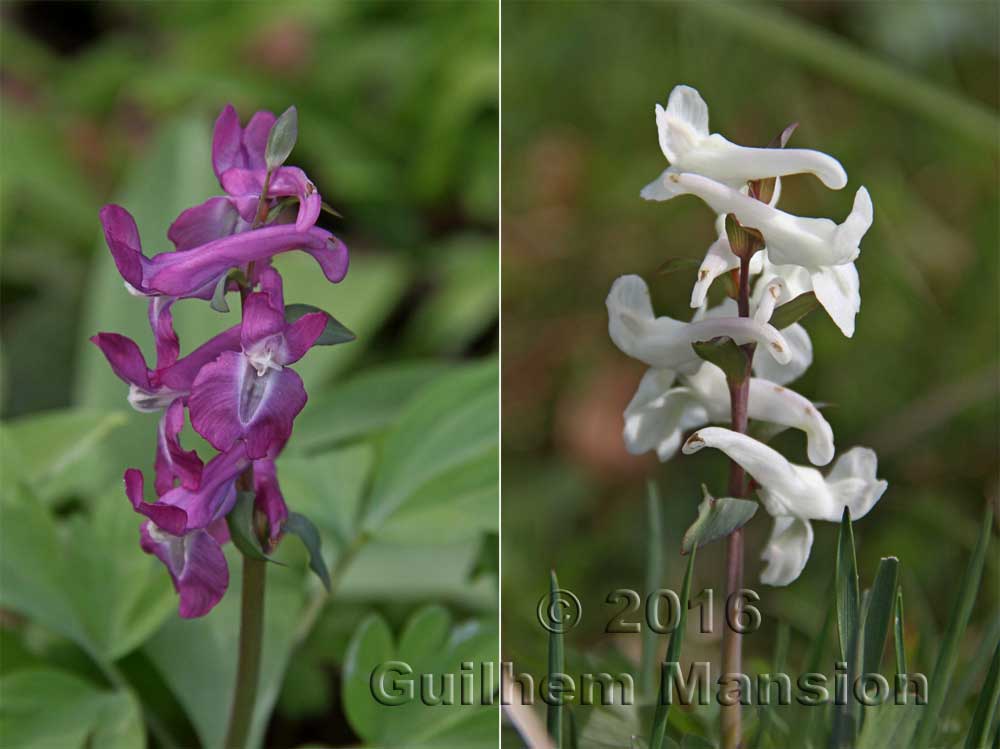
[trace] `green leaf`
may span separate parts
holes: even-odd
[[[836,556],[836,575],[835,582],[841,659],[847,663],[847,680],[851,685],[857,676],[861,634],[859,583],[852,526],[849,509],[845,507],[843,512]],[[831,747],[851,747],[855,743],[857,728],[855,700],[848,699],[845,705],[835,705],[833,731]]]
[[[286,320],[289,324],[293,323],[305,314],[320,312],[326,315],[327,319],[326,325],[319,338],[315,341],[316,345],[322,345],[326,346],[349,342],[356,340],[356,335],[345,326],[328,313],[314,306],[306,304],[288,304],[285,308],[285,314]]]
[[[284,164],[294,147],[297,140],[297,109],[291,105],[273,124],[268,136],[265,153],[265,159],[268,171],[272,171]]]
[[[726,375],[727,381],[732,385],[740,383],[750,376],[750,360],[744,352],[730,337],[719,337],[708,341],[696,342],[692,344],[692,348],[699,357],[721,368]]]
[[[3,712],[0,721],[0,741],[4,746],[31,749],[106,747],[110,749],[144,749],[146,743],[139,705],[131,695],[121,691],[113,692],[102,690],[74,675],[50,668],[40,668],[14,672],[0,679],[0,691],[4,696]]]
[[[967,737],[965,745],[966,749],[978,749],[986,745],[990,729],[997,706],[1000,701],[1000,644],[994,652],[989,671],[983,683]]]
[[[377,614],[372,614],[361,623],[349,644],[342,672],[343,709],[352,729],[363,738],[378,736],[382,717],[386,709],[374,698],[371,688],[371,674],[378,667],[392,659],[394,648],[392,632],[383,618]]]
[[[548,630],[548,669],[547,678],[551,679],[557,674],[565,674],[564,632],[561,626],[555,626]],[[547,732],[553,743],[555,749],[562,749],[563,721],[564,708],[562,695],[557,695],[555,699],[546,704],[546,724]],[[550,596],[549,601],[550,611],[554,612],[557,603],[560,599],[560,589],[555,570],[550,571]]]
[[[288,517],[283,526],[284,531],[296,535],[307,549],[310,569],[318,576],[329,594],[331,590],[331,582],[329,573],[321,553],[321,540],[319,532],[315,525],[304,515],[292,512]]]
[[[657,485],[650,479],[647,483],[647,521],[645,591],[656,591],[663,587],[664,568],[663,557],[663,524],[660,507],[661,501]],[[658,636],[653,628],[648,626],[643,629],[640,668],[640,687],[642,695],[650,695],[654,693],[655,676],[657,669],[657,646]]]
[[[862,654],[862,674],[875,673],[879,672],[885,644],[888,634],[897,592],[899,562],[895,556],[881,559],[864,616],[864,642]]]
[[[682,587],[680,599],[680,614],[678,623],[671,635],[664,664],[679,663],[682,642],[684,633],[693,572],[697,548],[690,553]],[[650,749],[663,749],[667,725],[671,706],[667,700],[667,692],[669,680],[665,667],[661,672],[661,681],[660,692],[651,728],[649,745]]]
[[[785,668],[790,636],[790,630],[787,622],[781,620],[778,627],[771,673],[776,674],[785,673]],[[769,731],[774,715],[775,707],[770,704],[760,707],[760,717],[759,726],[750,749],[758,749],[763,746],[763,742]]]
[[[698,508],[698,517],[684,534],[681,547],[681,554],[687,554],[694,548],[699,548],[728,535],[745,525],[756,513],[758,506],[757,502],[734,498],[713,498],[703,485],[704,498]]]
[[[903,597],[902,589],[898,588],[894,610],[894,640],[896,671],[897,675],[907,673],[906,657],[904,633],[904,620]]]
[[[799,295],[787,302],[777,307],[772,314],[769,324],[776,328],[781,330],[797,322],[820,305],[814,292],[810,291]]]
[[[238,550],[244,555],[251,558],[264,561],[275,561],[265,554],[255,529],[254,518],[255,494],[251,491],[238,491],[237,500],[230,512],[226,517],[226,521],[232,541]]]
[[[488,461],[496,455],[498,438],[497,367],[494,359],[466,366],[433,383],[416,397],[386,439],[363,525],[368,532],[377,533],[382,526],[425,486],[451,471],[463,470],[462,466],[478,461]],[[439,490],[446,492],[447,486],[439,486]],[[494,475],[490,480],[496,484]]]
[[[955,604],[952,608],[947,629],[944,635],[932,675],[928,681],[928,700],[923,716],[918,725],[913,744],[914,749],[926,749],[933,740],[942,706],[947,695],[958,657],[958,649],[974,607],[990,540],[993,517],[992,507],[987,506],[983,518],[977,543],[960,585]]]

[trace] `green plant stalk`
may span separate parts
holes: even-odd
[[[726,606],[731,599],[738,608],[739,595],[735,595],[743,586],[744,569],[743,530],[738,528],[727,538]],[[729,382],[732,430],[743,434],[747,433],[748,419],[747,411],[750,379],[748,374],[737,382]],[[729,700],[735,704],[722,705],[720,711],[720,724],[723,749],[737,749],[740,745],[742,736],[741,707],[738,700]],[[722,657],[722,676],[732,673],[742,673],[742,635],[727,624],[723,630]],[[738,297],[739,317],[749,317],[749,257],[743,257],[741,261],[739,277]],[[739,498],[745,497],[746,479],[744,469],[734,461],[730,461],[729,496]],[[753,345],[742,347],[748,362],[752,361]],[[738,609],[732,613],[734,622],[738,615]]]
[[[246,745],[252,721],[258,683],[262,648],[266,568],[267,561],[244,556],[243,561],[239,650],[234,699],[224,746],[228,749],[243,749]]]
[[[561,629],[558,625],[549,632],[548,661],[548,679],[550,680],[557,674],[563,674],[565,670],[565,663],[563,635]],[[547,731],[552,740],[555,749],[561,749],[562,745],[563,709],[561,694],[559,699],[550,701],[547,708]],[[558,599],[559,586],[555,570],[550,572],[550,605],[553,609]]]
[[[647,595],[661,588],[662,583],[663,555],[662,524],[660,509],[660,499],[658,490],[654,482],[649,481],[647,485],[647,511],[648,515],[646,587]],[[642,634],[642,647],[640,679],[640,689],[644,695],[651,695],[655,687],[655,667],[658,661],[657,654],[658,635],[652,628],[646,627]]]

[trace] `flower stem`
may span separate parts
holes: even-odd
[[[238,660],[234,699],[225,744],[226,749],[242,749],[246,746],[252,721],[258,682],[262,646],[266,567],[266,561],[243,556],[241,608]]]
[[[737,529],[730,534],[727,541],[726,607],[732,605],[733,609],[726,618],[726,625],[723,630],[722,675],[742,673],[742,635],[728,624],[738,620],[741,597],[737,593],[743,586],[743,529]],[[749,372],[754,350],[753,344],[741,347],[747,357],[747,374],[739,381],[729,383],[732,430],[741,433],[746,433],[748,422],[748,400],[750,380]],[[722,705],[720,712],[720,719],[723,749],[738,749],[741,744],[741,707],[738,700],[730,700],[736,704]],[[741,258],[738,293],[739,317],[749,317],[749,257]],[[730,461],[729,490],[730,497],[741,498],[745,496],[746,478],[743,468],[734,461]]]

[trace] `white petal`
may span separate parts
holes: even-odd
[[[827,480],[836,502],[834,509],[836,517],[826,518],[838,522],[845,506],[850,509],[852,520],[860,518],[867,514],[887,489],[887,481],[877,479],[877,457],[873,450],[863,447],[855,447],[840,456],[829,473]]]
[[[698,308],[705,304],[708,290],[716,278],[731,270],[739,267],[740,263],[739,259],[732,251],[727,237],[723,234],[708,249],[699,269],[696,282],[693,288],[690,307]]]
[[[781,425],[801,430],[807,435],[807,451],[810,462],[817,466],[825,465],[833,459],[835,451],[832,428],[817,408],[806,398],[791,390],[759,378],[751,378],[748,400],[748,414],[749,418]]]
[[[863,187],[859,190],[851,216],[840,227],[829,219],[800,217],[786,213],[747,196],[723,183],[694,173],[679,172],[673,167],[662,174],[657,187],[657,197],[649,199],[665,200],[680,194],[693,194],[705,201],[715,212],[722,214],[734,213],[742,224],[758,229],[765,238],[769,260],[776,264],[792,264],[814,269],[851,262],[860,254],[859,241],[870,224],[871,202]]]
[[[787,364],[778,364],[772,357],[764,355],[759,351],[755,351],[753,362],[753,371],[758,377],[779,385],[786,385],[792,382],[802,375],[811,365],[813,358],[813,350],[811,340],[807,331],[801,324],[795,323],[780,331],[789,347],[790,359]]]
[[[686,323],[666,317],[654,318],[647,285],[639,276],[630,275],[616,279],[606,301],[609,317],[609,334],[613,341],[624,353],[653,367],[693,373],[702,363],[691,347],[692,343],[723,336],[731,338],[739,345],[755,342],[767,350],[777,362],[786,363],[791,360],[787,343],[776,329],[748,318],[712,318]]]
[[[854,263],[825,267],[812,274],[811,278],[813,289],[818,300],[845,336],[852,337],[855,329],[855,318],[860,309],[860,279]]]
[[[763,323],[769,322],[776,306],[787,301],[791,298],[784,280],[779,276],[774,276],[764,286],[764,290],[754,312],[754,319]]]
[[[774,586],[783,586],[789,584],[799,577],[808,559],[813,541],[813,531],[809,521],[787,516],[780,516],[775,518],[773,530],[761,557],[767,564],[760,577],[762,583]]]
[[[655,180],[646,185],[640,192],[640,197],[645,200],[652,201],[665,201],[675,197],[678,193],[670,187],[668,175],[673,173],[672,169],[668,168],[662,172],[660,176]]]
[[[641,454],[655,449],[660,460],[666,461],[676,453],[685,431],[706,424],[708,419],[704,409],[687,387],[670,388],[670,384],[674,378],[673,371],[652,369],[644,376],[636,393],[625,412],[625,426],[623,434],[626,448],[631,454]]]
[[[708,108],[698,91],[688,86],[679,85],[672,90],[665,109],[657,103],[655,110],[660,147],[666,158],[672,163],[697,147],[700,142],[709,135],[708,126]]]

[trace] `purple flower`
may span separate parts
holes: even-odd
[[[156,503],[146,503],[143,498],[144,482],[141,470],[129,469],[124,476],[126,493],[135,511],[147,518],[140,531],[143,550],[158,557],[167,567],[180,598],[180,615],[185,618],[198,617],[208,613],[221,599],[228,586],[228,568],[220,545],[228,540],[228,531],[224,519],[237,499],[235,480],[250,464],[243,446],[237,443],[232,449],[217,456],[205,466],[200,485],[196,490],[180,487],[167,491]]]
[[[228,236],[182,251],[161,253],[150,259],[143,255],[137,227],[133,218],[123,207],[109,204],[102,209],[101,218],[106,239],[118,269],[131,291],[140,295],[154,296],[210,298],[219,280],[232,268],[245,265],[252,261],[268,260],[277,254],[294,250],[303,250],[315,258],[328,280],[335,283],[343,279],[348,269],[348,255],[346,246],[327,231],[314,227],[305,232],[283,225],[262,228]]]
[[[242,352],[227,351],[201,369],[192,387],[189,403],[192,426],[218,450],[228,450],[237,439],[246,440],[248,456],[259,460],[284,445],[291,433],[293,420],[305,405],[307,397],[301,378],[286,366],[299,360],[317,340],[326,326],[327,316],[321,312],[305,314],[292,324],[286,323],[280,276],[272,269],[266,269],[261,276],[261,291],[250,294],[245,301],[241,336]]]

